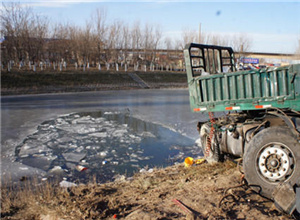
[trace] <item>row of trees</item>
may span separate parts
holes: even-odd
[[[52,63],[75,63],[80,66],[89,63],[101,64],[116,63],[132,65],[138,63],[145,65],[175,65],[176,59],[167,52],[171,50],[182,50],[185,44],[191,42],[196,42],[232,46],[238,51],[247,51],[251,45],[251,40],[244,35],[232,38],[225,38],[221,36],[201,34],[201,40],[197,31],[185,30],[182,31],[182,39],[175,40],[168,36],[163,37],[161,26],[150,24],[142,24],[138,22],[129,25],[119,20],[112,22],[108,22],[106,10],[100,9],[96,9],[87,22],[83,28],[74,24],[61,24],[63,23],[52,24],[49,18],[34,13],[33,9],[29,7],[25,7],[19,3],[3,3],[0,11],[1,21],[1,34],[5,39],[2,45],[2,63],[15,62],[30,63],[38,63],[46,61]],[[166,49],[166,56],[157,56],[158,49]]]

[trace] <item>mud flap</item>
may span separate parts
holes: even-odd
[[[282,183],[277,186],[273,193],[273,197],[276,208],[279,209],[279,210],[289,214],[292,214],[296,208],[296,194],[294,190],[292,185],[289,183]]]

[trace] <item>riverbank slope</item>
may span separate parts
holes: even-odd
[[[238,170],[236,164],[230,161],[223,163],[203,164],[187,168],[182,164],[175,165],[167,168],[150,170],[135,174],[131,179],[121,176],[113,182],[99,185],[96,180],[92,184],[74,186],[67,189],[45,183],[36,187],[32,190],[26,189],[18,193],[14,191],[7,191],[2,187],[1,219],[41,219],[45,220],[80,219],[179,219],[293,219],[288,216],[278,212],[272,202],[259,196],[241,183],[242,174]]]
[[[148,88],[152,89],[167,88],[187,88],[187,81],[186,74],[182,72],[133,72],[129,73],[125,72],[107,71],[98,72],[96,71],[90,71],[82,72],[84,71],[52,72],[43,72],[39,73],[31,72],[20,72],[16,71],[12,72],[1,72],[1,95],[39,94],[44,93],[80,92],[89,91],[136,89],[143,89]]]

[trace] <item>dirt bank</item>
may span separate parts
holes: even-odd
[[[44,93],[80,92],[89,91],[115,90],[134,89],[143,89],[145,84],[147,88],[155,89],[164,88],[187,88],[187,80],[185,72],[137,72],[129,73],[125,72],[101,71],[103,72],[95,71],[88,71],[84,72],[80,71],[58,72],[40,72],[40,73],[20,71],[21,72],[16,71],[12,72],[1,72],[1,95],[39,94]]]
[[[291,217],[278,212],[272,202],[261,197],[244,186],[240,186],[242,176],[235,163],[228,161],[224,163],[208,164],[206,163],[185,169],[183,164],[177,165],[163,169],[156,169],[151,172],[138,173],[132,178],[127,179],[120,177],[114,182],[100,185],[95,182],[89,185],[82,185],[66,189],[45,184],[34,192],[26,190],[13,197],[2,189],[1,219],[42,219],[46,220],[59,219],[177,219],[292,219]]]

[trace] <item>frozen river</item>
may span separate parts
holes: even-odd
[[[174,90],[135,90],[56,94],[13,96],[1,96],[1,173],[2,181],[11,180],[15,181],[33,174],[41,179],[56,177],[70,181],[80,180],[82,182],[89,180],[94,176],[101,182],[112,179],[124,174],[130,175],[134,172],[150,169],[154,167],[161,167],[180,162],[187,156],[199,156],[201,152],[194,142],[198,137],[196,129],[197,121],[207,119],[207,114],[194,114],[190,111],[188,90],[184,89]]]

